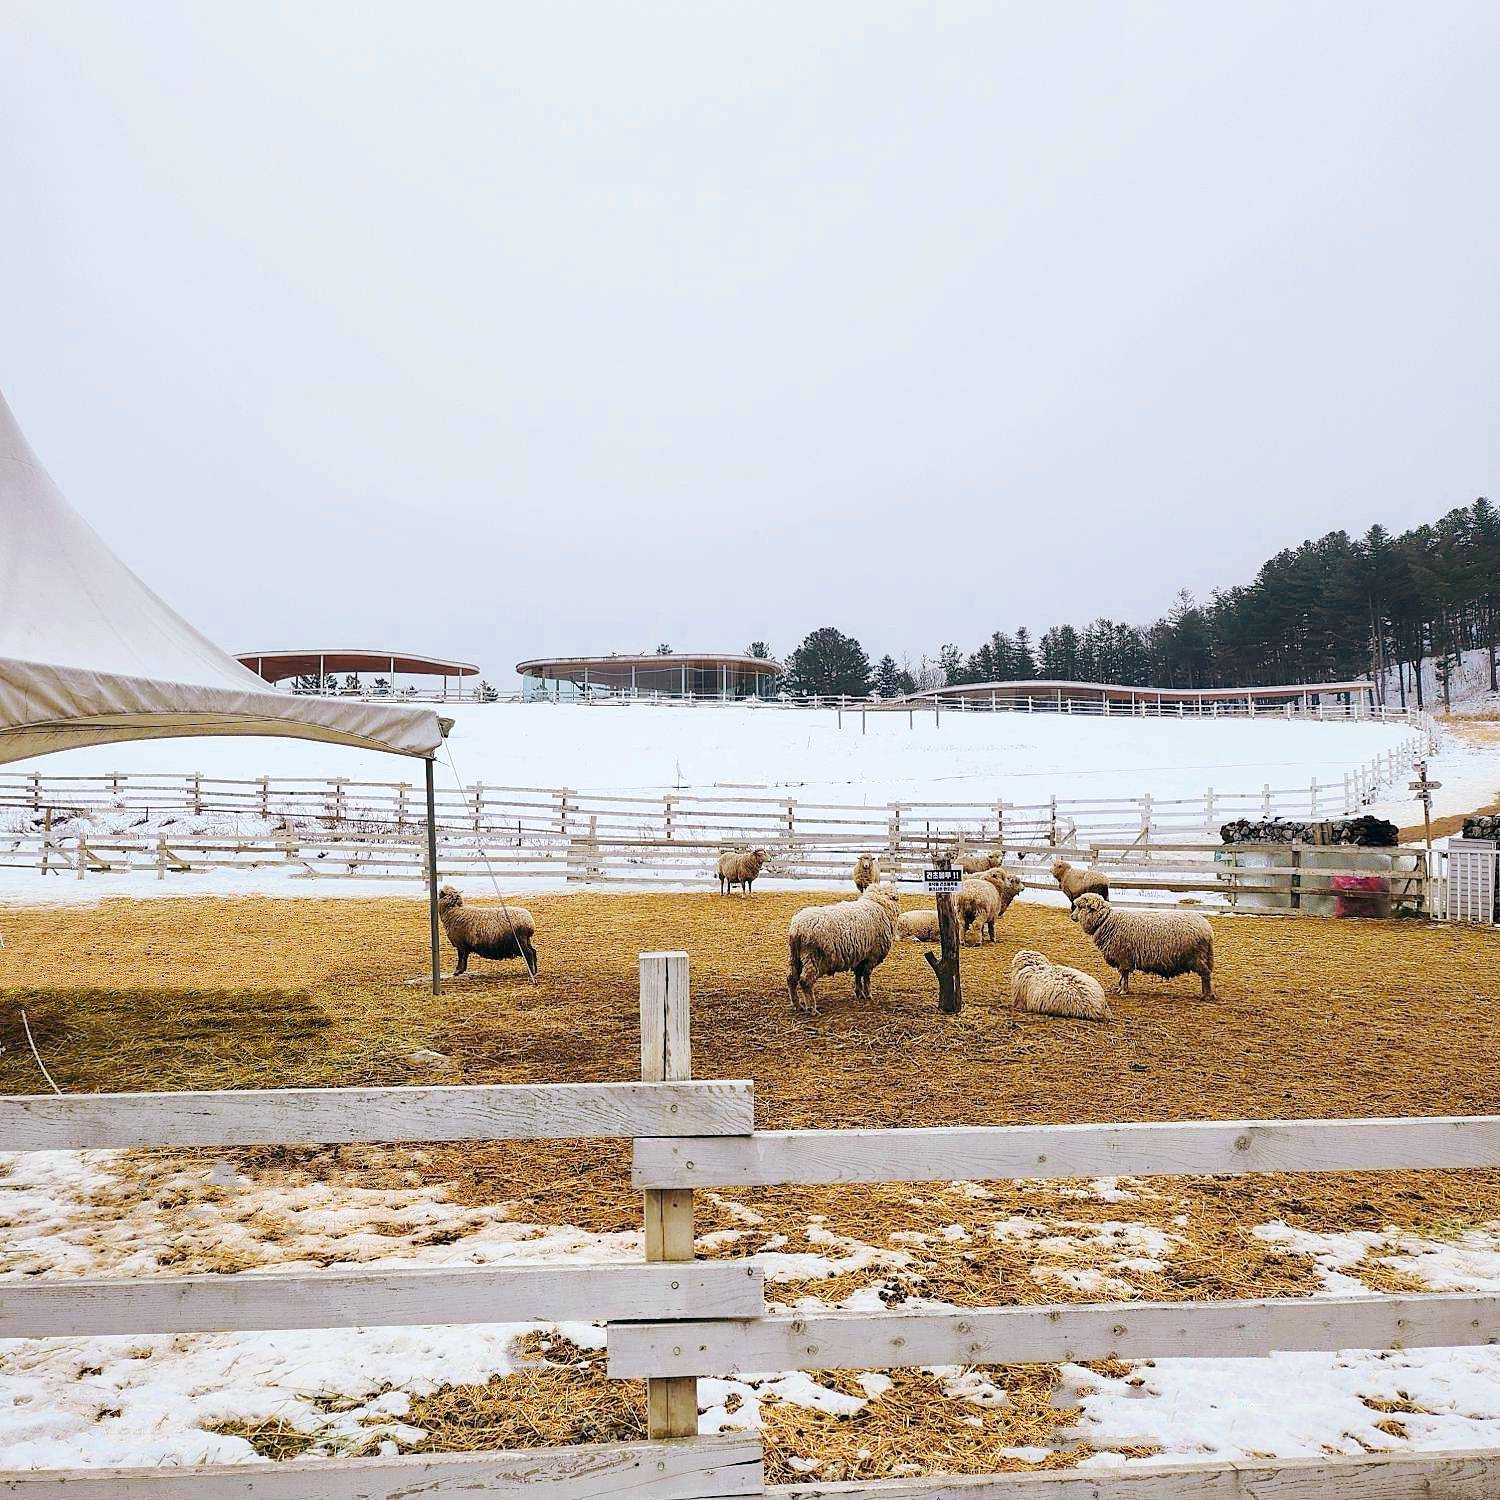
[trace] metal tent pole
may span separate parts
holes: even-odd
[[[430,756],[425,762],[426,803],[427,809],[427,854],[428,872],[432,994],[440,994],[440,967],[437,845],[434,770],[434,759]]]

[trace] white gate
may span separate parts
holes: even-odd
[[[1449,920],[1495,925],[1500,918],[1496,898],[1500,891],[1500,849],[1494,840],[1478,840],[1450,838],[1448,845],[1448,878],[1447,915]]]

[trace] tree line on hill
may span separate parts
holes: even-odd
[[[914,666],[887,654],[873,664],[860,642],[829,625],[814,631],[790,654],[778,688],[794,695],[894,696],[942,685],[1043,678],[1179,688],[1234,687],[1372,677],[1382,698],[1423,706],[1422,660],[1432,658],[1443,706],[1449,707],[1455,666],[1464,650],[1487,650],[1490,690],[1497,691],[1497,644],[1500,640],[1500,512],[1484,497],[1395,537],[1377,524],[1356,540],[1341,530],[1281,551],[1262,565],[1252,583],[1216,590],[1205,604],[1182,589],[1165,615],[1145,627],[1099,618],[1082,627],[1053,625],[1035,642],[1024,625],[1011,634],[1000,629],[967,654],[951,643]],[[768,643],[756,641],[749,654],[769,658]]]

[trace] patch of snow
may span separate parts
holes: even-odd
[[[1284,1458],[1394,1450],[1409,1446],[1433,1449],[1492,1447],[1500,1440],[1500,1348],[1476,1347],[1392,1352],[1300,1353],[1258,1358],[1158,1360],[1138,1372],[1146,1377],[1144,1394],[1126,1378],[1103,1377],[1076,1366],[1079,1378],[1094,1387],[1080,1397],[1084,1418],[1072,1435],[1103,1449],[1158,1445],[1170,1456],[1242,1459],[1267,1455]],[[1362,1400],[1411,1403],[1424,1409],[1420,1414],[1387,1414]],[[1398,1421],[1408,1436],[1404,1441],[1375,1425],[1383,1420]]]

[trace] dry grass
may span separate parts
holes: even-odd
[[[405,900],[167,900],[0,911],[0,1091],[37,1092],[42,1086],[18,1022],[23,1005],[46,1063],[65,1090],[427,1082],[404,1056],[426,1046],[451,1056],[464,1083],[618,1079],[638,1074],[636,953],[680,946],[692,954],[696,1075],[754,1078],[762,1128],[1500,1112],[1500,1036],[1492,996],[1500,939],[1490,932],[1419,924],[1246,917],[1216,920],[1219,1003],[1197,1002],[1189,982],[1144,981],[1107,1026],[1013,1013],[1007,1006],[1009,957],[1022,945],[1110,978],[1063,911],[1025,904],[1010,908],[994,946],[964,950],[965,1012],[943,1018],[920,946],[900,945],[875,975],[873,1001],[855,1005],[847,977],[825,983],[820,1017],[792,1017],[784,993],[785,922],[811,895],[757,894],[749,900],[658,894],[533,897],[543,972],[533,988],[519,964],[486,965],[436,999],[405,981],[424,973],[425,907]],[[778,1301],[810,1295],[831,1302],[873,1286],[892,1307],[917,1294],[967,1305],[1099,1299],[1057,1273],[1098,1272],[1131,1296],[1169,1299],[1307,1294],[1318,1284],[1313,1263],[1255,1239],[1250,1228],[1273,1219],[1316,1232],[1404,1225],[1454,1233],[1495,1216],[1500,1172],[1402,1173],[1227,1179],[1153,1179],[1132,1202],[1107,1202],[1068,1183],[986,1185],[983,1198],[947,1183],[699,1194],[699,1231],[740,1230],[710,1254],[747,1255],[765,1246],[837,1256],[808,1226],[890,1250],[885,1266],[772,1287]],[[1078,1460],[1063,1434],[1073,1417],[1053,1404],[1053,1368],[992,1370],[1011,1403],[988,1409],[954,1400],[937,1375],[896,1371],[894,1388],[849,1419],[770,1399],[762,1408],[770,1474],[786,1480],[792,1455],[820,1459],[819,1479],[1012,1467],[1003,1447],[1054,1447],[1054,1465]],[[243,1150],[235,1158],[255,1175],[410,1187],[416,1168],[466,1203],[512,1203],[516,1219],[606,1231],[640,1227],[625,1142],[546,1142],[401,1150],[381,1147]],[[553,1340],[520,1375],[416,1398],[411,1418],[437,1450],[637,1436],[644,1406],[638,1389],[605,1381],[598,1357]],[[1131,1265],[1107,1226],[1120,1220],[1173,1236],[1158,1264]],[[243,1432],[266,1456],[296,1456],[304,1435],[265,1427]],[[1408,1279],[1373,1254],[1357,1270],[1371,1288],[1405,1289]],[[1037,1236],[993,1232],[1000,1221],[1035,1221]],[[847,1373],[818,1380],[852,1392]]]

